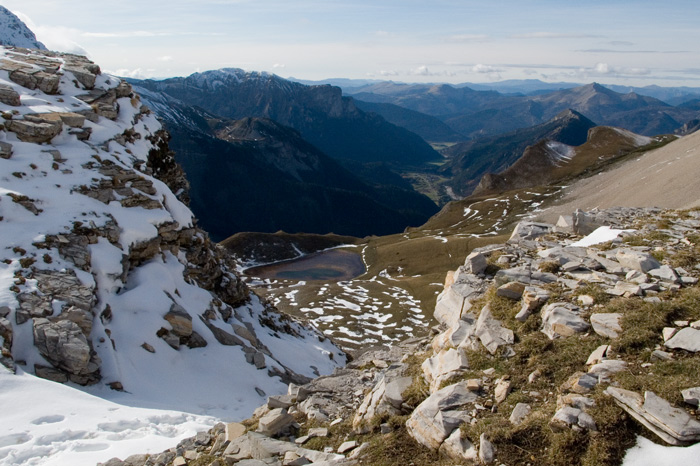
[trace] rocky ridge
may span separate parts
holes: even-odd
[[[700,294],[696,285],[700,274],[700,212],[637,208],[619,208],[587,212],[578,211],[553,224],[520,222],[507,243],[474,250],[459,269],[449,273],[435,308],[436,325],[432,338],[413,339],[391,348],[367,350],[345,368],[303,386],[290,385],[287,396],[271,397],[243,424],[222,424],[159,455],[110,460],[106,465],[233,464],[245,465],[342,464],[567,464],[616,465],[639,433],[672,446],[700,443],[697,367],[700,362]]]
[[[344,354],[315,330],[281,315],[250,292],[236,274],[234,265],[197,225],[187,205],[188,184],[167,145],[168,137],[155,117],[124,80],[101,73],[99,66],[81,56],[10,47],[0,49],[0,110],[4,123],[0,129],[0,228],[3,232],[0,271],[0,342],[3,365],[58,382],[70,381],[80,385],[105,384],[114,389],[145,396],[144,380],[152,378],[166,384],[175,376],[162,361],[178,351],[183,370],[198,366],[202,354],[193,350],[205,347],[230,361],[235,370],[227,370],[223,377],[253,398],[267,391],[278,391],[288,382],[304,382],[343,363]],[[309,359],[301,362],[275,349],[281,340],[294,345]]]

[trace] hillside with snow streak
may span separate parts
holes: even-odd
[[[289,382],[303,382],[345,363],[345,355],[314,329],[283,316],[249,292],[223,254],[196,225],[191,212],[181,200],[187,200],[187,183],[167,146],[167,134],[127,83],[106,74],[84,57],[16,48],[0,48],[0,111],[5,123],[0,129],[0,341],[3,365],[0,386],[8,422],[0,423],[0,462],[7,464],[59,464],[83,462],[75,458],[106,459],[125,453],[160,448],[154,438],[167,438],[169,444],[203,423],[246,418],[268,395],[284,392]],[[62,400],[93,395],[88,402],[67,406]],[[153,414],[153,410],[167,409],[167,415]],[[142,420],[134,410],[144,410]]]

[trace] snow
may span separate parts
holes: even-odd
[[[572,247],[585,247],[610,241],[618,237],[621,233],[635,231],[630,229],[624,230],[614,229],[608,226],[602,226],[580,240],[569,245]]]
[[[575,151],[573,147],[567,145],[557,141],[550,140],[546,142],[546,146],[548,149],[548,155],[550,156],[550,160],[555,164],[553,165],[559,166],[571,160],[571,158],[575,155]]]
[[[155,410],[132,406],[120,400],[124,395],[111,390],[98,396],[64,385],[41,379],[20,371],[15,375],[0,365],[0,404],[3,408],[3,421],[0,430],[0,465],[92,465],[116,457],[124,458],[134,453],[158,453],[175,445],[179,439],[194,435],[198,431],[209,429],[217,421],[213,417],[169,410]],[[189,388],[193,390],[198,389],[193,382]]]
[[[653,138],[637,134],[627,130],[620,128],[612,128],[617,132],[628,139],[630,139],[635,145],[639,147],[644,146],[650,144],[653,140]]]
[[[670,447],[656,444],[646,438],[639,436],[637,440],[637,445],[628,450],[621,466],[696,466],[700,465],[700,443],[687,447]]]
[[[100,117],[98,123],[84,122],[93,131],[88,141],[80,141],[65,130],[46,144],[22,143],[13,132],[0,131],[0,140],[12,143],[12,158],[0,160],[0,306],[8,306],[13,333],[12,355],[17,366],[17,376],[0,366],[0,401],[4,411],[0,427],[0,465],[91,464],[137,453],[158,452],[176,445],[179,440],[220,421],[237,421],[248,417],[269,395],[285,393],[288,387],[273,373],[285,373],[287,368],[308,377],[326,374],[345,362],[345,355],[319,332],[269,312],[254,294],[245,305],[232,309],[184,275],[188,262],[183,250],[176,254],[165,250],[124,273],[123,258],[134,244],[155,239],[160,225],[173,224],[186,229],[193,225],[193,213],[160,181],[137,168],[153,145],[148,138],[162,127],[152,114],[139,115],[140,102],[122,97],[116,122]],[[32,319],[17,325],[15,315],[18,306],[15,285],[23,292],[38,292],[36,279],[15,284],[17,272],[28,270],[19,261],[33,259],[37,270],[74,271],[84,286],[93,288],[97,298],[89,340],[100,361],[101,380],[94,386],[83,387],[46,381],[32,375],[35,364],[50,366],[34,345]],[[131,172],[152,183],[155,194],[138,193],[161,203],[162,208],[124,207],[116,200],[108,204],[79,193],[85,188],[107,178],[96,169],[96,159]],[[61,95],[50,95],[21,87],[8,79],[7,72],[0,71],[0,82],[18,91],[23,105],[15,108],[0,103],[0,111],[18,110],[16,118],[35,111],[74,111],[86,105],[74,97],[86,91],[73,85],[69,72],[60,79]],[[96,229],[115,221],[120,241],[113,243],[100,236],[89,247],[90,265],[81,271],[55,249],[38,245],[49,236],[70,234],[76,223]],[[171,326],[163,317],[176,304],[192,316],[192,329],[206,341],[206,347],[172,349],[157,333]],[[242,347],[221,345],[200,317],[207,312],[209,324],[232,334],[247,329],[254,332],[257,342],[239,338],[244,346],[269,349],[264,355],[266,368],[258,369],[247,361]],[[9,194],[27,196],[39,210],[37,215],[11,199]],[[95,84],[107,90],[118,85],[120,79],[101,74]],[[141,137],[122,145],[113,139],[129,128]],[[61,312],[63,302],[53,299],[54,316]],[[107,385],[115,381],[123,385],[124,392],[114,391]],[[109,306],[111,317],[100,317]],[[0,48],[0,58],[6,58],[6,50]],[[224,319],[224,307],[233,317]]]

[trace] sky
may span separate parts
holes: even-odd
[[[332,78],[376,79],[403,82],[491,82],[512,79],[538,79],[549,82],[594,82],[640,86],[652,85],[700,87],[700,10],[696,0],[588,0],[584,1],[562,0],[239,0],[0,0],[1,4],[19,16],[50,49],[86,54],[106,71],[123,76],[146,78],[185,76],[195,72],[230,67],[269,72],[285,77],[313,80]]]

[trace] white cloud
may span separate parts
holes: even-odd
[[[497,73],[502,71],[490,65],[479,64],[472,66],[471,71],[475,73]]]
[[[142,68],[130,69],[122,68],[115,70],[107,70],[106,73],[122,77],[140,79],[145,79],[151,76],[147,71],[155,71],[153,70],[146,70],[146,73]]]
[[[604,63],[598,63],[594,68],[594,72],[601,74],[608,74],[612,71],[611,70],[608,64]]]
[[[412,75],[423,76],[430,76],[432,75],[427,66],[424,65],[410,71]]]
[[[602,36],[598,35],[569,33],[541,32],[535,32],[529,33],[510,35],[511,38],[520,39],[569,39],[592,38],[597,38]]]
[[[450,42],[485,42],[490,38],[486,35],[482,34],[456,34],[447,37],[446,40]]]
[[[158,58],[158,61],[165,62],[171,62],[175,59],[171,56],[167,55],[166,56],[162,56]]]
[[[392,35],[387,31],[379,30],[375,32],[374,35],[378,37],[388,37]]]
[[[282,69],[286,67],[286,65],[284,64],[275,63],[273,66],[273,69]]]
[[[85,37],[98,38],[119,38],[142,37],[155,37],[168,36],[173,34],[168,33],[147,31],[126,31],[122,32],[115,33],[101,32],[85,32],[81,34]]]

